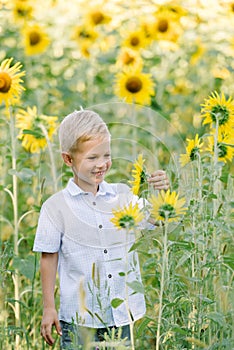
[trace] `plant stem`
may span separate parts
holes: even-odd
[[[43,124],[39,124],[39,126],[41,129],[44,135],[47,142],[47,146],[48,148],[51,165],[51,172],[53,184],[53,191],[56,192],[57,192],[57,180],[56,169],[54,157],[51,143],[49,138],[48,133],[44,125]]]
[[[130,312],[129,303],[129,291],[127,282],[128,270],[129,269],[128,262],[128,251],[129,249],[128,244],[128,240],[130,232],[130,230],[128,229],[126,229],[126,236],[125,253],[126,257],[125,264],[125,290],[126,300],[125,300],[128,313],[129,322],[130,330],[130,334],[131,350],[135,350],[134,341],[134,333],[133,331],[134,323],[132,320]]]
[[[15,122],[14,117],[12,113],[11,108],[9,108],[10,122],[10,127],[11,147],[12,169],[12,186],[13,184],[12,195],[13,214],[14,236],[14,256],[18,256],[19,253],[18,248],[18,238],[19,234],[18,229],[18,185],[16,171],[16,143],[15,126]],[[17,268],[15,271],[15,275],[13,279],[14,287],[14,293],[15,305],[14,309],[15,319],[15,326],[19,328],[20,322],[20,305],[19,301],[20,297],[19,286],[19,276]],[[15,349],[17,350],[19,347],[20,336],[17,333],[15,340]]]
[[[164,232],[163,241],[163,257],[162,266],[161,279],[160,286],[159,305],[158,324],[157,328],[156,341],[156,350],[159,350],[160,342],[160,334],[162,318],[163,302],[163,297],[165,282],[165,276],[166,268],[168,265],[168,260],[167,241],[167,228],[168,224],[167,220],[165,220],[165,224],[163,227],[163,234]]]
[[[131,123],[133,124],[132,131],[132,152],[133,158],[136,158],[137,156],[137,149],[136,145],[137,139],[137,129],[136,112],[136,108],[134,103],[132,104],[131,105]]]
[[[218,163],[218,133],[219,125],[218,118],[216,118],[215,132],[214,137],[214,149],[213,168],[213,194],[217,195],[218,187],[218,179],[217,177],[218,173],[217,169]],[[217,211],[218,203],[217,199],[213,199],[213,219],[215,216]]]

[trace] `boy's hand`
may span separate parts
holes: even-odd
[[[158,170],[154,172],[148,180],[149,183],[153,185],[154,189],[161,190],[168,190],[169,188],[169,180],[167,176],[165,171],[161,170]]]
[[[45,340],[47,344],[51,346],[54,344],[55,340],[52,336],[51,334],[52,328],[52,326],[55,326],[57,332],[61,337],[62,333],[62,332],[58,318],[57,311],[53,308],[46,308],[48,309],[44,309],[41,325],[41,334],[42,336]]]

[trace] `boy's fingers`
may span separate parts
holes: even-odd
[[[149,179],[148,180],[150,183],[154,183],[162,181],[164,181],[168,182],[168,179],[166,173],[163,171],[158,171],[154,173],[153,173]]]
[[[60,323],[57,319],[55,322],[55,327],[58,334],[59,335],[61,336],[62,334],[62,330],[60,324]]]
[[[156,178],[159,177],[166,176],[166,173],[163,171],[157,171],[153,173],[152,173],[148,180],[151,181]]]
[[[51,326],[42,326],[41,329],[41,334],[42,336],[45,340],[48,345],[52,345],[54,344],[54,340],[51,334]]]

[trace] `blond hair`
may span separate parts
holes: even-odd
[[[110,133],[106,124],[100,116],[96,113],[90,110],[86,110],[76,111],[76,110],[65,117],[61,123],[59,129],[59,139],[61,151],[63,153],[73,153],[79,149],[79,144],[92,139],[99,138],[110,137]]]

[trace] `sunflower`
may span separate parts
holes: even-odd
[[[160,15],[156,16],[154,21],[151,25],[150,23],[148,30],[152,39],[157,40],[163,40],[172,42],[176,42],[178,39],[181,33],[181,28],[177,21],[174,21],[168,13],[169,12],[164,12],[166,13],[161,13]]]
[[[91,26],[95,26],[109,23],[111,21],[111,17],[104,12],[104,11],[97,7],[98,8],[92,8],[88,13],[87,11],[86,17],[87,21]]]
[[[129,32],[123,41],[122,46],[124,47],[128,47],[134,50],[138,50],[147,46],[148,45],[148,41],[143,30],[137,30]]]
[[[185,198],[178,198],[179,196],[175,191],[171,192],[168,189],[167,192],[163,191],[160,191],[156,197],[156,195],[152,195],[149,199],[149,201],[152,206],[153,207],[149,210],[153,218],[157,221],[166,221],[170,222],[177,221],[180,216],[184,214],[187,209],[187,208],[184,207],[186,201]]]
[[[205,118],[202,124],[209,124],[213,127],[215,127],[217,121],[219,126],[220,131],[225,133],[229,133],[233,132],[234,122],[234,101],[231,96],[227,100],[222,92],[220,95],[216,92],[212,92],[208,99],[205,99],[205,103],[201,105],[202,107],[201,112],[201,116]]]
[[[76,41],[79,46],[81,54],[86,58],[90,58],[91,54],[91,50],[92,46],[98,37],[99,36],[97,32],[90,26],[83,24],[84,25],[75,26],[72,34],[71,39]]]
[[[21,78],[21,77],[25,75],[25,72],[20,72],[21,67],[22,67],[21,63],[17,62],[15,65],[11,66],[11,65],[13,58],[9,58],[11,59],[6,59],[1,63],[0,68],[0,104],[4,101],[7,106],[17,103],[19,101],[19,97],[24,88],[19,84],[23,82]]]
[[[75,26],[71,38],[77,42],[78,44],[82,46],[83,45],[87,47],[91,45],[97,39],[98,35],[98,34],[91,26],[87,26],[87,24],[83,24],[81,25]]]
[[[179,20],[179,19],[187,14],[187,10],[184,9],[184,8],[177,4],[175,4],[175,1],[172,1],[166,4],[160,5],[155,13],[156,16],[160,15],[162,13],[167,13],[175,20]]]
[[[32,107],[33,108],[28,107],[26,111],[21,109],[16,116],[17,121],[16,125],[20,130],[18,138],[22,141],[22,145],[28,152],[35,153],[39,153],[41,149],[43,149],[46,147],[47,141],[40,125],[41,125],[46,129],[48,136],[49,140],[51,140],[56,128],[57,117],[54,116],[38,115],[37,108],[36,106]]]
[[[225,163],[229,160],[231,162],[234,155],[234,149],[233,136],[228,134],[224,134],[220,132],[219,133],[218,135],[217,146],[218,160]],[[207,139],[207,144],[208,142],[207,149],[205,149],[213,155],[214,155],[214,136],[208,136]]]
[[[30,2],[31,1],[20,0],[16,0],[14,1],[13,2],[13,13],[15,21],[25,21],[32,18],[33,10],[33,8]]]
[[[132,178],[133,176],[134,180],[128,182],[132,185],[132,190],[133,194],[138,195],[140,191],[142,185],[144,185],[147,181],[147,176],[143,166],[145,161],[143,158],[142,154],[140,154],[137,159],[135,163],[133,165],[132,174]]]
[[[45,32],[39,25],[35,24],[36,25],[27,26],[23,29],[22,34],[23,32],[24,42],[25,52],[28,56],[40,54],[44,52],[47,48],[50,42],[50,40],[48,36]]]
[[[185,140],[188,142],[186,149],[186,154],[181,154],[180,157],[180,162],[183,168],[186,164],[197,159],[201,151],[201,146],[202,148],[203,144],[199,138],[198,134],[197,133],[194,140],[188,139]]]
[[[133,207],[132,201],[128,206],[124,206],[122,209],[114,210],[112,212],[114,216],[110,221],[112,222],[117,229],[130,229],[137,226],[143,219],[144,218],[143,214],[136,203]]]
[[[131,69],[142,69],[143,63],[143,61],[141,57],[138,53],[138,52],[127,47],[123,47],[120,52],[117,58],[116,65],[116,66],[121,68],[124,69],[130,68]]]
[[[132,70],[123,70],[123,72],[117,74],[116,79],[117,77],[115,88],[115,93],[120,97],[125,99],[129,103],[150,104],[151,98],[154,94],[153,82],[150,74],[142,73],[140,69]]]
[[[205,51],[205,47],[201,41],[199,37],[195,42],[194,45],[195,46],[194,49],[193,54],[192,52],[190,61],[191,65],[195,66],[200,59],[204,56],[206,49]]]
[[[229,10],[232,16],[234,13],[234,2],[232,2],[234,1],[230,2],[229,6]]]
[[[91,43],[87,42],[86,43],[82,43],[80,46],[80,51],[82,56],[86,58],[90,58],[91,56]]]

